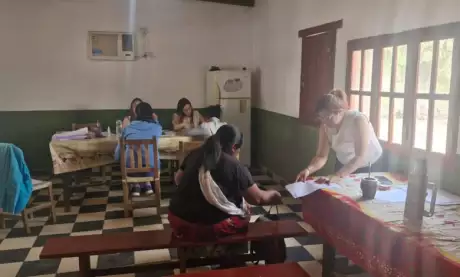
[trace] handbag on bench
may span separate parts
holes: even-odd
[[[258,241],[250,241],[250,253],[260,256],[265,260],[265,264],[271,264],[284,263],[287,257],[286,246],[284,238],[271,238],[262,240]],[[276,206],[277,214],[270,214],[272,206],[267,213],[260,216],[255,222],[270,221],[276,221],[280,220],[278,213],[278,207]],[[252,262],[257,265],[259,261]]]

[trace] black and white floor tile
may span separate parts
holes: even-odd
[[[54,180],[55,186],[54,191],[57,201],[57,223],[53,224],[47,219],[48,211],[38,212],[31,221],[32,231],[30,235],[26,235],[21,221],[7,220],[7,229],[0,229],[0,277],[27,277],[31,276],[50,277],[69,277],[78,276],[78,261],[75,257],[58,260],[39,260],[39,255],[47,239],[52,237],[69,236],[76,236],[117,232],[127,232],[151,230],[161,230],[169,228],[169,223],[167,217],[167,209],[170,198],[174,190],[174,185],[163,185],[163,198],[160,209],[152,208],[136,209],[132,218],[124,218],[122,207],[122,195],[121,186],[117,176],[112,176],[111,186],[91,187],[86,188],[73,194],[71,212],[65,214],[62,199],[62,189],[59,185],[59,180]],[[253,169],[254,180],[264,187],[276,189],[282,191],[284,205],[277,206],[281,218],[298,220],[308,230],[313,233],[309,237],[292,238],[286,239],[288,261],[298,262],[312,277],[321,277],[322,239],[316,235],[311,227],[302,221],[301,207],[299,202],[291,197],[284,191],[282,186],[276,184],[267,177]],[[92,266],[102,268],[172,259],[178,257],[173,249],[147,251],[110,255],[94,256],[91,260]],[[339,256],[337,266],[338,276],[369,277],[356,266],[349,264],[347,259]],[[178,272],[167,271],[140,274],[120,275],[124,277],[163,276],[173,275]],[[34,202],[47,201],[45,192],[34,195]],[[257,218],[257,214],[263,213],[269,207],[255,207],[253,219]],[[194,271],[207,269],[192,269]]]

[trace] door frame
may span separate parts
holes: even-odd
[[[330,85],[331,89],[334,88],[334,81],[336,47],[337,30],[343,27],[343,19],[303,29],[298,32],[298,37],[302,39],[301,56],[301,64],[300,81],[299,102],[299,120],[303,123],[301,124],[312,125],[311,122],[305,121],[301,116],[300,107],[301,109],[302,104],[300,100],[301,96],[300,95],[302,93],[304,84],[304,76],[306,69],[303,64],[304,57],[303,44],[307,38],[325,33],[329,33],[332,34],[332,38],[331,59],[330,61],[331,65],[329,75]],[[319,127],[319,124],[313,124],[314,127]]]

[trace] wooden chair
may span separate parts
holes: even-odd
[[[123,195],[124,207],[124,214],[127,218],[133,209],[135,204],[130,197],[130,191],[129,184],[134,183],[150,182],[154,187],[155,205],[160,208],[161,201],[161,192],[159,171],[157,138],[153,137],[151,140],[128,140],[120,139],[120,164],[122,176]],[[129,173],[149,173],[149,172],[153,173],[153,177],[129,177]],[[127,167],[126,158],[126,154],[128,154],[130,167]],[[150,155],[153,155],[153,167],[150,165]],[[153,154],[150,151],[149,146],[152,146],[153,150]],[[145,161],[145,166],[143,163],[143,156]],[[144,151],[144,157],[142,154]]]
[[[8,213],[0,212],[0,228],[5,228],[5,218],[17,218],[22,217],[23,224],[27,234],[30,234],[31,232],[29,225],[29,217],[33,216],[33,213],[45,209],[50,209],[50,217],[53,223],[56,223],[55,202],[53,196],[53,190],[51,181],[44,181],[32,180],[33,186],[33,192],[41,190],[46,189],[48,190],[49,202],[41,204],[35,205],[31,205],[33,198],[30,199],[27,207],[22,211],[21,215],[16,215]]]
[[[178,158],[179,164],[182,164],[183,161],[188,154],[192,151],[200,147],[201,147],[204,142],[202,141],[191,141],[189,142],[179,142],[179,151]]]

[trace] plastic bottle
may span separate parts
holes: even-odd
[[[117,120],[116,123],[116,136],[119,138],[121,136],[122,130],[122,122],[121,120]]]
[[[405,204],[404,215],[404,223],[410,230],[418,232],[422,227],[423,223],[423,219],[425,211],[425,202],[427,194],[428,183],[427,164],[427,160],[417,161],[413,160],[410,165],[410,170],[408,180],[408,185],[407,196]]]

